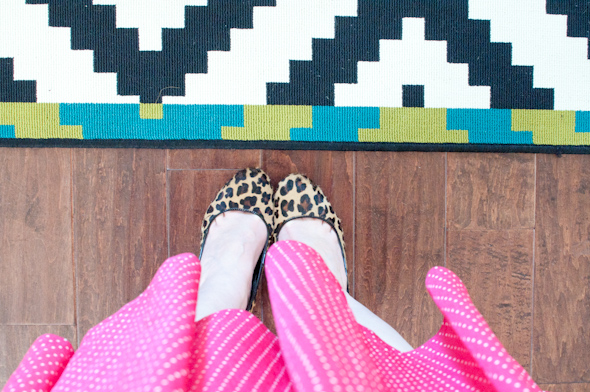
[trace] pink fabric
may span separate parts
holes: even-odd
[[[441,267],[434,267],[426,278],[427,289],[445,317],[440,332],[419,348],[407,353],[400,353],[380,340],[375,334],[356,323],[338,283],[314,250],[298,242],[288,241],[274,244],[268,252],[266,271],[278,338],[251,314],[240,310],[222,311],[194,323],[200,268],[199,260],[193,254],[182,254],[168,259],[162,266],[145,292],[118,312],[89,331],[74,355],[68,342],[53,335],[44,335],[35,342],[8,382],[3,391],[286,391],[433,391],[490,391],[527,392],[540,391],[521,366],[507,353],[472,303],[463,284],[452,272]]]
[[[72,346],[67,340],[56,335],[46,334],[37,338],[26,354],[18,368],[11,376],[3,391],[38,391],[42,392],[51,391],[56,382],[58,381],[70,359],[74,353]]]
[[[236,309],[218,312],[195,323],[194,319],[200,273],[200,262],[193,254],[181,254],[167,260],[160,268],[148,288],[137,298],[89,331],[73,356],[58,356],[52,365],[61,375],[34,375],[51,382],[22,385],[23,375],[30,374],[46,360],[39,352],[47,349],[48,356],[62,351],[45,343],[46,335],[35,342],[2,391],[8,392],[25,391],[207,391],[290,391],[291,385],[280,351],[277,338],[251,313]]]
[[[298,391],[432,391],[465,391],[532,392],[541,391],[522,367],[508,354],[473,304],[464,285],[456,275],[442,267],[431,268],[426,279],[427,289],[444,316],[443,326],[436,335],[420,347],[407,353],[401,353],[385,343],[372,332],[357,324],[339,285],[317,252],[302,243],[287,241],[273,245],[267,254],[266,267],[271,302],[281,348],[292,381]]]

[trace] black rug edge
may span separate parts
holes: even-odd
[[[159,149],[197,149],[201,148],[220,149],[263,149],[286,150],[319,150],[342,151],[411,151],[434,152],[478,152],[519,153],[570,154],[590,154],[590,146],[523,145],[487,144],[438,144],[400,143],[330,142],[274,141],[243,141],[221,140],[143,140],[121,139],[28,139],[0,138],[0,147],[43,148],[136,148]]]

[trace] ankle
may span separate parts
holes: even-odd
[[[268,240],[268,232],[264,223],[257,215],[238,211],[231,211],[216,218],[211,224],[201,256],[202,273],[205,275],[214,274],[221,270],[243,270],[252,273],[258,260],[259,256]]]
[[[279,241],[288,240],[294,240],[306,244],[315,250],[321,257],[329,269],[346,292],[347,285],[347,279],[342,252],[337,235],[328,223],[316,218],[299,218],[287,222],[281,229],[278,236]]]
[[[195,319],[197,321],[209,315],[222,310],[229,309],[238,309],[245,310],[250,296],[251,282],[229,275],[215,275],[201,282],[199,286],[198,297]]]
[[[264,221],[254,214],[237,211],[230,211],[215,218],[209,227],[200,259],[201,265],[201,274],[199,286],[197,312],[197,320],[216,311],[226,309],[246,309],[250,295],[253,275],[256,265],[268,239],[268,232]]]

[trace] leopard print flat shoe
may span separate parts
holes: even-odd
[[[201,229],[202,235],[199,258],[202,256],[204,246],[211,224],[217,216],[229,211],[240,211],[252,213],[260,217],[266,225],[269,239],[266,244],[254,270],[251,293],[246,310],[250,311],[254,305],[254,301],[264,266],[264,260],[270,241],[273,226],[274,210],[272,199],[273,190],[268,175],[260,169],[247,168],[236,173],[233,178],[228,181],[208,208],[204,217]]]
[[[336,215],[332,206],[319,186],[315,185],[309,178],[301,174],[290,174],[279,182],[277,189],[273,197],[275,209],[273,238],[277,243],[280,230],[284,224],[294,219],[305,218],[315,218],[320,219],[329,224],[337,235],[344,262],[345,273],[347,277],[347,265],[341,221]],[[349,291],[348,282],[347,283],[347,291]]]

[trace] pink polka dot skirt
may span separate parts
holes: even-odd
[[[273,335],[253,314],[240,310],[223,310],[194,323],[200,272],[199,260],[193,254],[180,254],[165,261],[144,293],[88,332],[75,353],[67,340],[54,335],[43,335],[36,340],[4,388],[3,392],[32,391],[321,391],[346,392],[381,391],[489,391],[527,392],[541,391],[521,366],[508,354],[471,301],[465,287],[457,276],[443,267],[435,267],[428,272],[426,288],[445,317],[440,331],[422,346],[408,353],[401,353],[385,343],[372,332],[356,322],[339,285],[317,253],[302,243],[287,241],[274,244],[267,253],[266,272],[278,336]]]

